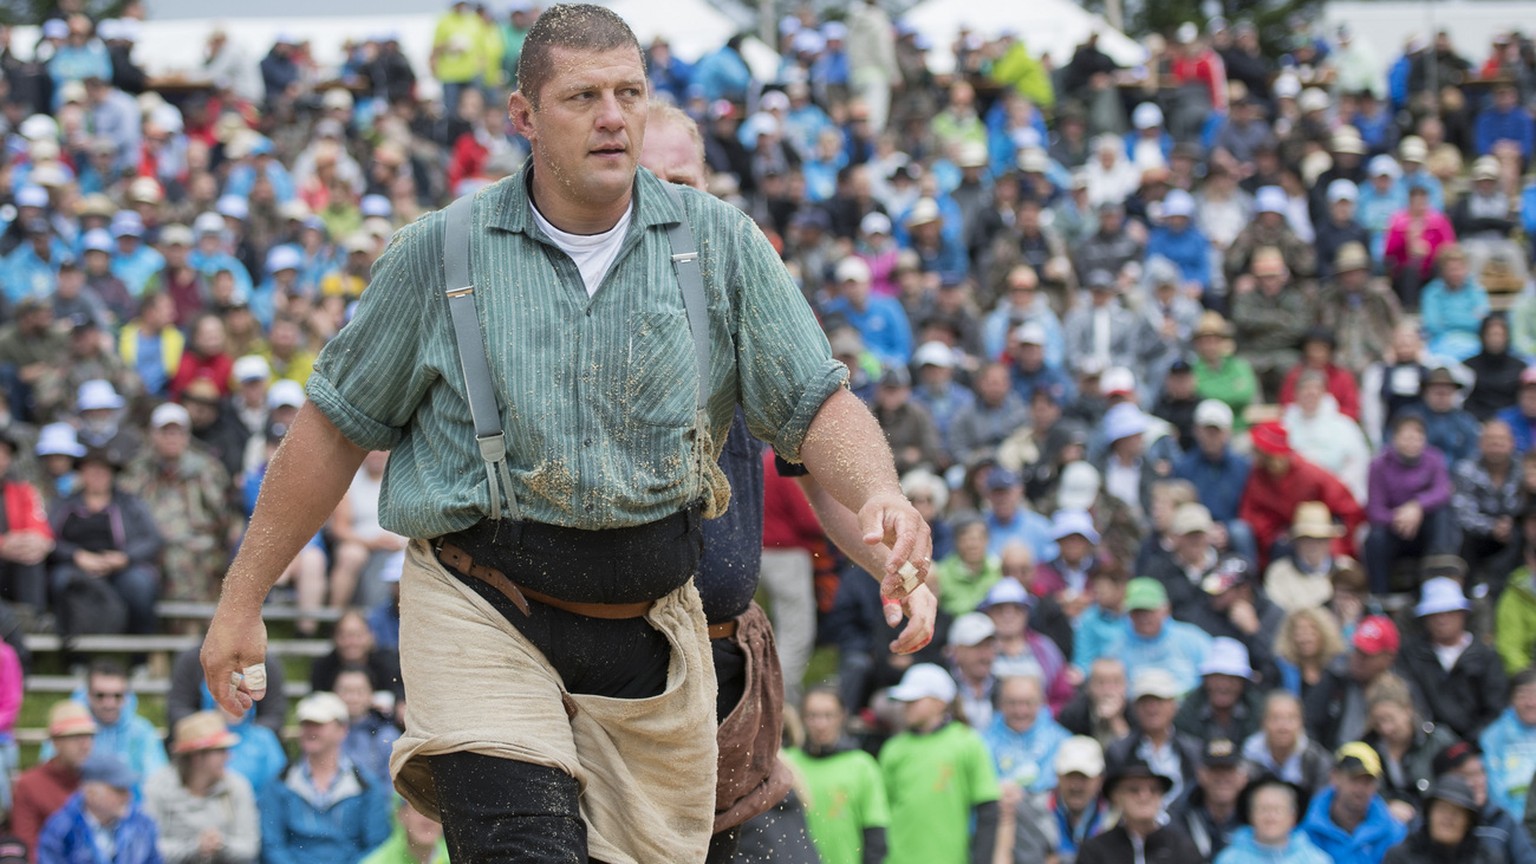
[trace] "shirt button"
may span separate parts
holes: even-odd
[[[584,446],[588,447],[592,446],[592,439],[589,438],[584,440]]]

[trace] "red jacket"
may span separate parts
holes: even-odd
[[[1334,542],[1334,554],[1354,556],[1353,534],[1365,518],[1364,511],[1344,485],[1326,470],[1310,463],[1293,453],[1290,457],[1291,469],[1280,477],[1273,476],[1259,464],[1257,458],[1248,480],[1239,509],[1239,517],[1251,527],[1256,537],[1261,559],[1267,561],[1268,551],[1277,539],[1290,530],[1298,504],[1310,501],[1321,501],[1327,506],[1334,517],[1343,521],[1346,532]]]
[[[58,811],[79,787],[80,779],[78,772],[65,768],[56,758],[23,772],[15,782],[13,798],[14,806],[11,816],[11,831],[34,851],[34,861],[37,841],[43,825],[52,814]]]
[[[1360,400],[1357,383],[1351,373],[1335,365],[1330,365],[1321,370],[1327,377],[1327,392],[1335,398],[1341,414],[1357,422],[1360,418]],[[1308,368],[1304,362],[1292,368],[1287,374],[1282,384],[1279,399],[1281,406],[1288,406],[1295,401],[1295,390],[1298,379]]]
[[[40,534],[49,539],[53,539],[53,533],[49,523],[38,491],[29,483],[13,480],[4,481],[3,498],[7,533],[20,532],[28,532]]]
[[[764,449],[764,480],[763,547],[771,549],[800,548],[813,553],[820,551],[825,536],[819,521],[796,480],[779,475],[774,466],[774,455],[772,449]]]
[[[173,400],[179,400],[184,389],[196,378],[207,378],[218,387],[220,395],[226,397],[231,393],[231,379],[234,360],[228,353],[222,353],[209,357],[204,357],[189,349],[183,353],[176,373],[169,385],[170,393]]]

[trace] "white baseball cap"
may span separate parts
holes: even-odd
[[[181,405],[169,402],[160,405],[155,408],[151,415],[150,425],[152,429],[160,429],[168,426],[175,425],[190,428],[190,417],[186,409]]]
[[[850,281],[865,283],[869,282],[872,277],[871,270],[867,262],[856,256],[850,255],[838,263],[835,274],[838,283]]]
[[[913,355],[913,364],[919,367],[930,365],[945,368],[954,368],[954,352],[949,346],[937,341],[930,341],[922,344]]]
[[[951,675],[938,665],[927,663],[913,665],[903,676],[899,685],[889,690],[887,694],[891,700],[899,702],[914,702],[924,698],[935,698],[947,703],[955,699],[958,689]]]
[[[123,408],[126,403],[110,382],[104,379],[92,379],[82,383],[77,391],[76,410],[80,411],[99,410],[114,410]]]
[[[333,692],[318,692],[309,694],[300,701],[296,710],[296,721],[302,723],[308,722],[325,724],[333,722],[347,725],[350,721],[350,716],[345,703]]]
[[[1244,644],[1233,638],[1222,636],[1212,640],[1205,660],[1200,667],[1199,672],[1201,676],[1217,674],[1226,675],[1242,678],[1251,678],[1253,674],[1248,650]]]
[[[233,379],[238,382],[245,382],[255,380],[265,380],[269,378],[271,373],[270,366],[266,359],[258,355],[246,355],[237,359],[233,365],[232,374]]]
[[[1194,416],[1195,426],[1213,426],[1225,429],[1231,429],[1235,420],[1233,410],[1224,402],[1214,399],[1205,399],[1197,405]]]
[[[1080,773],[1089,777],[1097,777],[1103,774],[1106,766],[1103,748],[1096,739],[1087,736],[1077,735],[1062,741],[1058,747],[1053,766],[1057,775]]]
[[[967,647],[973,647],[996,635],[995,625],[990,616],[980,612],[968,612],[956,618],[949,630],[949,644]]]
[[[1425,581],[1421,587],[1421,598],[1414,610],[1416,618],[1451,611],[1465,611],[1470,609],[1470,605],[1463,592],[1461,585],[1449,577],[1437,577]]]
[[[301,408],[305,401],[303,386],[290,379],[281,379],[274,382],[269,389],[267,401],[269,410],[281,407]]]

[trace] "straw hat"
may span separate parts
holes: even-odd
[[[215,711],[202,711],[184,717],[174,725],[172,740],[172,752],[178,754],[189,753],[215,749],[226,749],[234,746],[240,740],[239,736],[230,732],[221,714]]]
[[[1333,539],[1342,535],[1343,529],[1334,523],[1331,513],[1324,502],[1312,501],[1299,504],[1296,509],[1291,533],[1293,538]]]

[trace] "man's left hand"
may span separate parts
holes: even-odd
[[[925,647],[930,643],[934,633],[937,607],[937,599],[926,585],[921,585],[902,600],[885,600],[885,612],[888,622],[892,627],[899,626],[903,613],[908,619],[907,625],[889,647],[894,654],[903,655],[914,653]]]
[[[903,600],[910,589],[905,585],[906,579],[900,572],[903,565],[910,563],[919,582],[926,580],[932,561],[932,540],[929,527],[911,503],[899,492],[876,494],[868,498],[858,513],[858,520],[864,542],[871,546],[883,544],[891,550],[882,575],[882,597]]]

